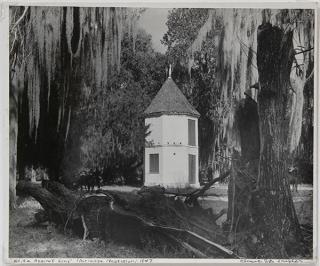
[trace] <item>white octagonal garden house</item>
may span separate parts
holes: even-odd
[[[198,159],[199,154],[198,141],[198,119],[200,115],[198,111],[192,106],[174,82],[170,76],[169,76],[149,106],[145,111],[145,125],[149,125],[149,134],[146,138],[144,173],[144,185],[149,186],[160,185],[169,188],[199,187],[199,179],[198,170],[199,166]]]

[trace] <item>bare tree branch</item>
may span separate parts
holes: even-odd
[[[12,46],[9,53],[10,54],[13,52],[16,40],[17,40],[17,31],[15,31],[14,35],[14,39],[12,43]]]
[[[295,53],[295,55],[302,54],[300,53],[305,53],[314,49],[312,46],[311,48],[304,50],[300,51],[302,52]]]

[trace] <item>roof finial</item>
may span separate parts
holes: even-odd
[[[169,73],[168,78],[171,78],[171,71],[172,73],[171,63],[169,66]]]

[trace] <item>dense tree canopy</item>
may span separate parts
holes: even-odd
[[[80,109],[76,118],[81,121],[76,129],[74,139],[81,131],[80,144],[80,159],[78,163],[78,167],[72,170],[77,170],[82,167],[91,168],[97,168],[104,172],[105,179],[121,175],[130,182],[134,181],[136,168],[142,166],[143,160],[144,137],[147,132],[147,128],[145,128],[143,113],[151,101],[155,94],[160,88],[165,79],[165,67],[166,61],[164,56],[154,51],[151,44],[151,36],[141,29],[136,33],[135,48],[127,33],[122,42],[120,72],[111,76],[106,87],[102,90],[95,93],[91,93],[89,97],[80,103]],[[140,170],[140,178],[142,177],[141,168]],[[71,167],[66,167],[69,172]]]
[[[46,167],[53,178],[63,175],[72,175],[82,167],[108,169],[112,166],[121,169],[141,164],[143,153],[143,136],[147,131],[143,125],[142,112],[160,87],[165,78],[166,63],[173,63],[173,78],[201,115],[199,122],[200,167],[205,176],[212,178],[212,173],[230,166],[228,157],[233,146],[239,149],[239,140],[233,126],[233,113],[246,88],[257,80],[256,59],[255,17],[260,11],[243,10],[243,14],[236,14],[231,10],[221,12],[208,9],[174,9],[169,12],[167,23],[168,29],[161,42],[168,48],[165,56],[155,52],[152,48],[150,36],[135,25],[142,10],[114,8],[76,8],[16,7],[10,9],[11,28],[10,33],[11,92],[18,92],[18,97],[12,95],[11,100],[16,99],[18,114],[17,156],[19,173],[23,177],[25,167],[32,165]],[[298,88],[299,97],[294,94],[290,96],[293,103],[290,121],[291,132],[290,145],[296,147],[291,160],[308,166],[312,160],[312,91],[312,66],[306,71],[310,77],[304,89]],[[295,33],[306,47],[311,39],[302,29]],[[291,18],[298,16],[308,20],[308,13],[292,13],[285,15]],[[309,52],[309,60],[311,66],[313,58]],[[302,92],[304,101],[299,100]],[[297,72],[301,68],[297,62]]]
[[[136,23],[144,9],[115,8],[39,7],[15,7],[10,9],[10,42],[11,46],[10,61],[12,68],[10,90],[12,94],[10,99],[17,99],[16,103],[10,102],[13,111],[17,110],[17,116],[11,120],[13,129],[17,128],[17,160],[20,178],[24,178],[26,166],[41,167],[48,169],[50,178],[57,179],[61,176],[69,181],[75,173],[83,168],[96,168],[102,171],[112,166],[127,172],[128,167],[134,169],[142,163],[145,130],[142,115],[144,109],[160,87],[165,78],[165,57],[152,49],[151,37],[138,27]],[[11,134],[13,143],[15,134]]]
[[[162,40],[167,47],[167,56],[174,64],[173,77],[196,108],[201,114],[199,122],[200,167],[204,171],[211,171],[211,168],[218,171],[230,166],[227,159],[231,154],[233,149],[240,150],[240,136],[235,125],[234,115],[240,104],[240,100],[244,98],[244,91],[257,84],[258,79],[256,51],[257,47],[257,26],[261,18],[262,10],[251,10],[247,9],[239,10],[173,9],[169,14],[167,23],[168,29]],[[302,151],[308,151],[312,153],[312,149],[304,149],[305,146],[312,145],[312,122],[312,114],[307,111],[313,109],[310,105],[313,97],[310,88],[312,81],[313,55],[312,51],[304,56],[298,55],[296,61],[298,72],[303,73],[301,77],[292,74],[290,79],[298,81],[293,83],[297,88],[289,92],[291,101],[290,130],[288,139],[291,152],[295,150],[290,156],[292,164],[299,162],[303,158],[309,158],[305,165],[311,167],[312,160],[309,154],[302,155]],[[282,16],[288,18],[288,22],[294,24],[297,17],[306,21],[305,28],[295,26],[294,35],[294,49],[307,49],[312,46],[313,39],[312,32],[312,11],[285,11],[277,18],[278,10],[273,12],[266,13],[272,21]],[[307,73],[310,78],[305,86],[297,80],[304,80]],[[257,100],[257,89],[252,89],[253,97]],[[310,180],[310,173],[305,177],[305,181]],[[299,64],[304,66],[302,72]]]

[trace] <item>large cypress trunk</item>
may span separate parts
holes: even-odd
[[[239,105],[235,112],[235,130],[239,132],[241,152],[234,150],[232,157],[232,172],[230,181],[228,187],[228,207],[227,220],[224,224],[224,228],[230,232],[231,236],[234,240],[233,244],[239,247],[244,244],[239,240],[239,235],[232,237],[234,234],[251,231],[252,225],[251,218],[252,214],[251,205],[252,191],[254,191],[258,174],[258,169],[260,149],[259,124],[259,120],[257,106],[257,104],[251,97],[247,96],[239,104]]]
[[[259,173],[254,202],[256,204],[254,213],[257,226],[258,241],[265,250],[265,257],[284,258],[297,253],[296,247],[301,241],[299,225],[287,177],[288,137],[289,125],[287,108],[290,86],[290,75],[294,54],[292,39],[293,34],[289,27],[284,31],[268,23],[264,23],[258,27],[258,36],[257,59],[260,87],[258,102],[261,147],[260,156]]]

